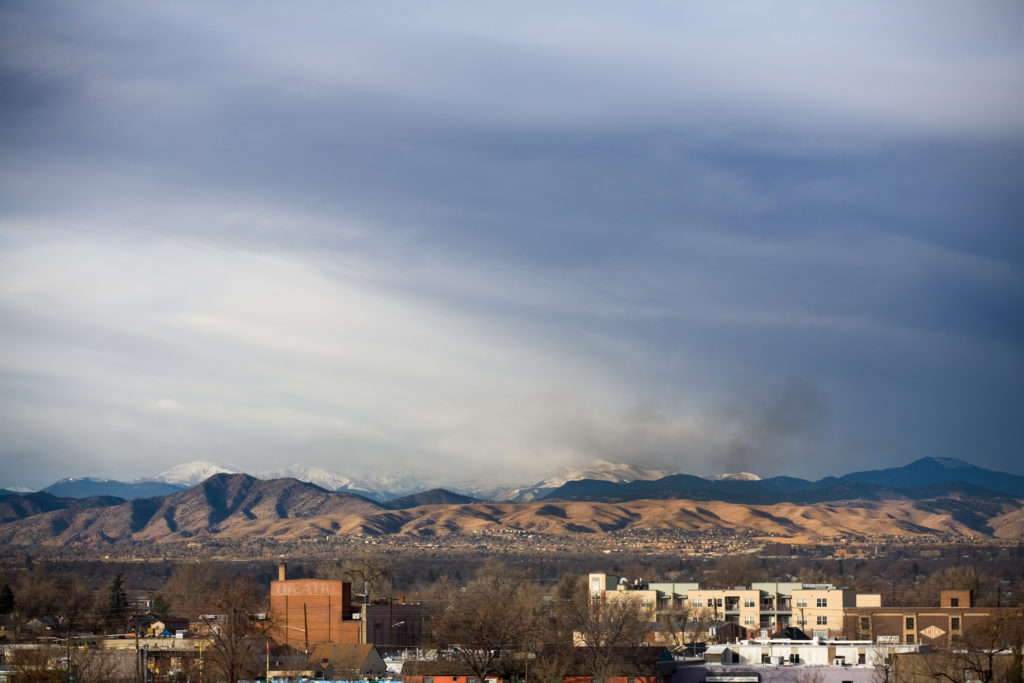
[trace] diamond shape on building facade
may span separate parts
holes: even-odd
[[[933,625],[921,630],[920,633],[925,636],[929,638],[934,639],[946,634],[946,631],[934,625]]]

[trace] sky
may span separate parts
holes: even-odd
[[[952,457],[994,469],[1024,474],[1024,4],[1012,1],[517,3],[431,2],[31,2],[0,4],[0,486],[43,487],[66,475],[133,479],[201,458],[256,471],[303,463],[362,478],[399,474],[441,482],[530,483],[598,458],[693,474],[746,471],[813,478],[905,464],[925,456]]]

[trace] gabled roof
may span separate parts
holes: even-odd
[[[309,656],[309,664],[315,667],[320,667],[326,659],[327,666],[336,671],[354,671],[369,673],[385,669],[383,661],[373,644],[338,644],[322,643],[314,646]]]

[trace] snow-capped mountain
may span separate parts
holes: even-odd
[[[738,481],[759,481],[763,479],[755,474],[747,472],[741,472],[737,473],[730,473],[715,475],[710,475],[702,476],[703,479],[714,481],[721,481],[725,480]]]
[[[261,479],[271,479],[289,477],[313,484],[330,491],[346,491],[374,498],[385,492],[371,483],[358,481],[327,469],[301,464],[294,464],[285,468],[251,474]]]
[[[225,473],[231,474],[240,473],[239,469],[228,467],[209,461],[200,460],[179,464],[153,477],[137,479],[132,483],[145,482],[160,482],[190,487],[199,483],[216,474]]]
[[[534,500],[547,491],[556,489],[571,481],[586,480],[594,480],[620,483],[624,482],[657,480],[674,473],[639,466],[613,462],[598,459],[591,462],[583,468],[571,470],[562,475],[544,480],[528,487],[508,489],[497,492],[491,497],[495,500],[518,502]]]
[[[418,478],[405,472],[389,473],[357,479],[325,468],[297,463],[276,470],[248,472],[253,476],[264,480],[289,477],[314,484],[330,491],[351,492],[381,502],[421,492],[433,488],[441,488],[483,500],[523,502],[534,500],[572,481],[591,480],[618,483],[656,480],[676,473],[639,466],[602,460],[595,460],[582,467],[573,469],[528,486],[499,489],[472,482],[453,482]],[[64,479],[45,490],[58,495],[73,497],[108,495],[130,498],[164,495],[178,489],[194,486],[214,475],[224,473],[232,474],[242,472],[239,468],[205,460],[199,460],[179,464],[155,476],[137,479],[127,483],[90,477]],[[710,480],[756,481],[761,478],[753,473],[737,473],[705,476]]]

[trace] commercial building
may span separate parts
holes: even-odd
[[[336,580],[308,579],[287,580],[285,564],[280,564],[278,581],[272,581],[270,588],[270,607],[273,625],[273,637],[278,642],[308,651],[312,645],[323,643],[345,643],[356,644],[360,642],[360,622],[353,618],[354,613],[351,596],[351,584]]]
[[[683,636],[674,638],[675,642],[691,642],[705,636],[711,641],[722,640],[717,634],[728,632],[733,639],[739,627],[740,639],[767,638],[789,627],[798,628],[811,638],[863,640],[883,645],[904,644],[947,648],[970,641],[970,636],[1013,619],[1019,625],[1024,618],[1021,608],[974,606],[971,590],[942,590],[938,607],[882,606],[881,594],[858,594],[849,589],[827,584],[807,584],[795,582],[759,582],[736,588],[702,588],[696,583],[680,583],[632,581],[605,573],[591,573],[588,583],[592,600],[635,600],[653,610],[662,632],[681,631]]]
[[[634,599],[656,611],[662,623],[671,623],[673,614],[685,615],[689,622],[738,624],[749,637],[767,637],[787,627],[795,626],[815,637],[829,638],[843,634],[845,611],[857,605],[857,596],[853,591],[828,584],[806,584],[794,582],[770,582],[754,583],[747,587],[703,589],[696,583],[681,583],[632,581],[604,573],[591,573],[588,582],[592,599]]]
[[[1021,608],[999,607],[974,607],[972,591],[967,590],[948,590],[940,592],[939,606],[931,607],[869,606],[860,606],[846,611],[846,634],[850,637],[866,639],[881,643],[901,643],[918,644],[943,649],[971,642],[972,637],[986,630],[999,630],[1001,621],[1024,619]]]

